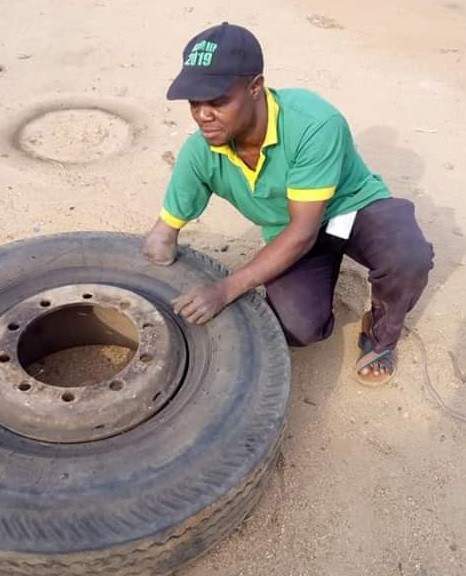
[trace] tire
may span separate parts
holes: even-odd
[[[278,453],[288,406],[290,371],[288,348],[275,316],[260,296],[251,292],[203,327],[189,326],[179,320],[191,356],[184,383],[173,400],[159,414],[127,432],[108,439],[78,444],[49,444],[24,438],[0,426],[0,575],[77,576],[93,575],[132,576],[165,575],[202,553],[232,531],[248,515],[259,498]],[[69,284],[94,283],[110,284],[136,292],[170,313],[169,300],[194,284],[211,281],[226,274],[225,268],[199,252],[182,247],[177,262],[168,268],[154,267],[141,254],[141,240],[138,236],[108,233],[73,233],[17,242],[0,248],[0,313],[42,290]]]

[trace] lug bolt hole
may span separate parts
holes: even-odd
[[[124,386],[123,382],[119,381],[114,381],[110,383],[109,388],[114,391],[118,391],[122,390]]]
[[[93,429],[97,430],[101,430],[105,428],[105,424],[101,424],[101,425],[94,426],[96,427]]]
[[[93,295],[89,293],[84,293],[82,296],[82,298],[88,300],[93,298]]]
[[[147,353],[143,353],[142,355],[141,353],[140,359],[142,362],[147,363],[151,362],[153,360],[153,356],[152,355]]]
[[[61,399],[65,402],[71,402],[75,400],[75,396],[71,393],[67,392],[63,394],[62,393]]]
[[[158,392],[153,396],[152,401],[153,402],[155,403],[157,401],[161,394],[162,393]]]
[[[13,322],[8,325],[8,329],[11,331],[17,331],[19,328],[20,327],[18,323]]]
[[[122,310],[125,310],[129,308],[130,306],[130,302],[126,301],[121,301],[119,305]]]
[[[0,353],[0,362],[2,363],[6,363],[10,361],[10,356],[8,354],[4,353]]]
[[[44,308],[50,307],[51,303],[49,300],[45,300],[45,299],[40,302],[40,306]]]
[[[18,387],[19,390],[23,392],[29,391],[31,389],[31,385],[27,383],[21,383]]]
[[[144,329],[148,329],[153,327],[153,324],[151,323],[144,323],[142,327]]]

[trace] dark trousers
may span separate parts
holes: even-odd
[[[415,305],[427,284],[429,271],[433,268],[433,248],[425,239],[415,219],[414,204],[404,199],[390,198],[377,201],[357,213],[350,239],[343,240],[327,234],[323,226],[313,249],[279,277],[266,284],[267,296],[281,323],[290,345],[303,346],[329,337],[334,326],[333,305],[334,291],[344,253],[369,270],[369,281],[372,287],[373,345],[377,352],[394,348],[400,336],[405,316]]]

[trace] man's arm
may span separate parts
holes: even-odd
[[[176,260],[177,242],[179,233],[179,229],[174,228],[169,225],[159,218],[154,226],[146,236],[143,247],[143,252],[145,256],[151,260],[154,264],[162,266],[169,266]]]
[[[211,195],[208,179],[208,163],[206,157],[206,146],[201,138],[195,135],[187,139],[178,155],[176,163],[166,191],[160,216],[153,228],[148,234],[144,243],[143,252],[151,261],[158,265],[169,265],[173,263],[176,257],[178,231],[191,220],[198,218],[207,206]]]
[[[289,201],[290,222],[280,235],[259,251],[251,261],[224,279],[211,285],[198,287],[174,300],[173,304],[175,312],[180,314],[188,321],[192,323],[201,324],[206,322],[221,311],[226,306],[248,291],[277,277],[291,266],[311,249],[317,238],[326,203],[322,201],[310,202],[301,202]]]
[[[312,202],[306,203],[289,201],[290,222],[280,235],[258,252],[250,262],[225,279],[228,294],[228,298],[230,302],[246,292],[277,277],[308,252],[314,244],[318,235],[322,217],[326,202]]]

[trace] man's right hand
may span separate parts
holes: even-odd
[[[177,250],[177,242],[179,230],[170,227],[166,223],[159,219],[146,237],[143,246],[143,253],[153,263],[160,266],[168,266],[175,262]]]

